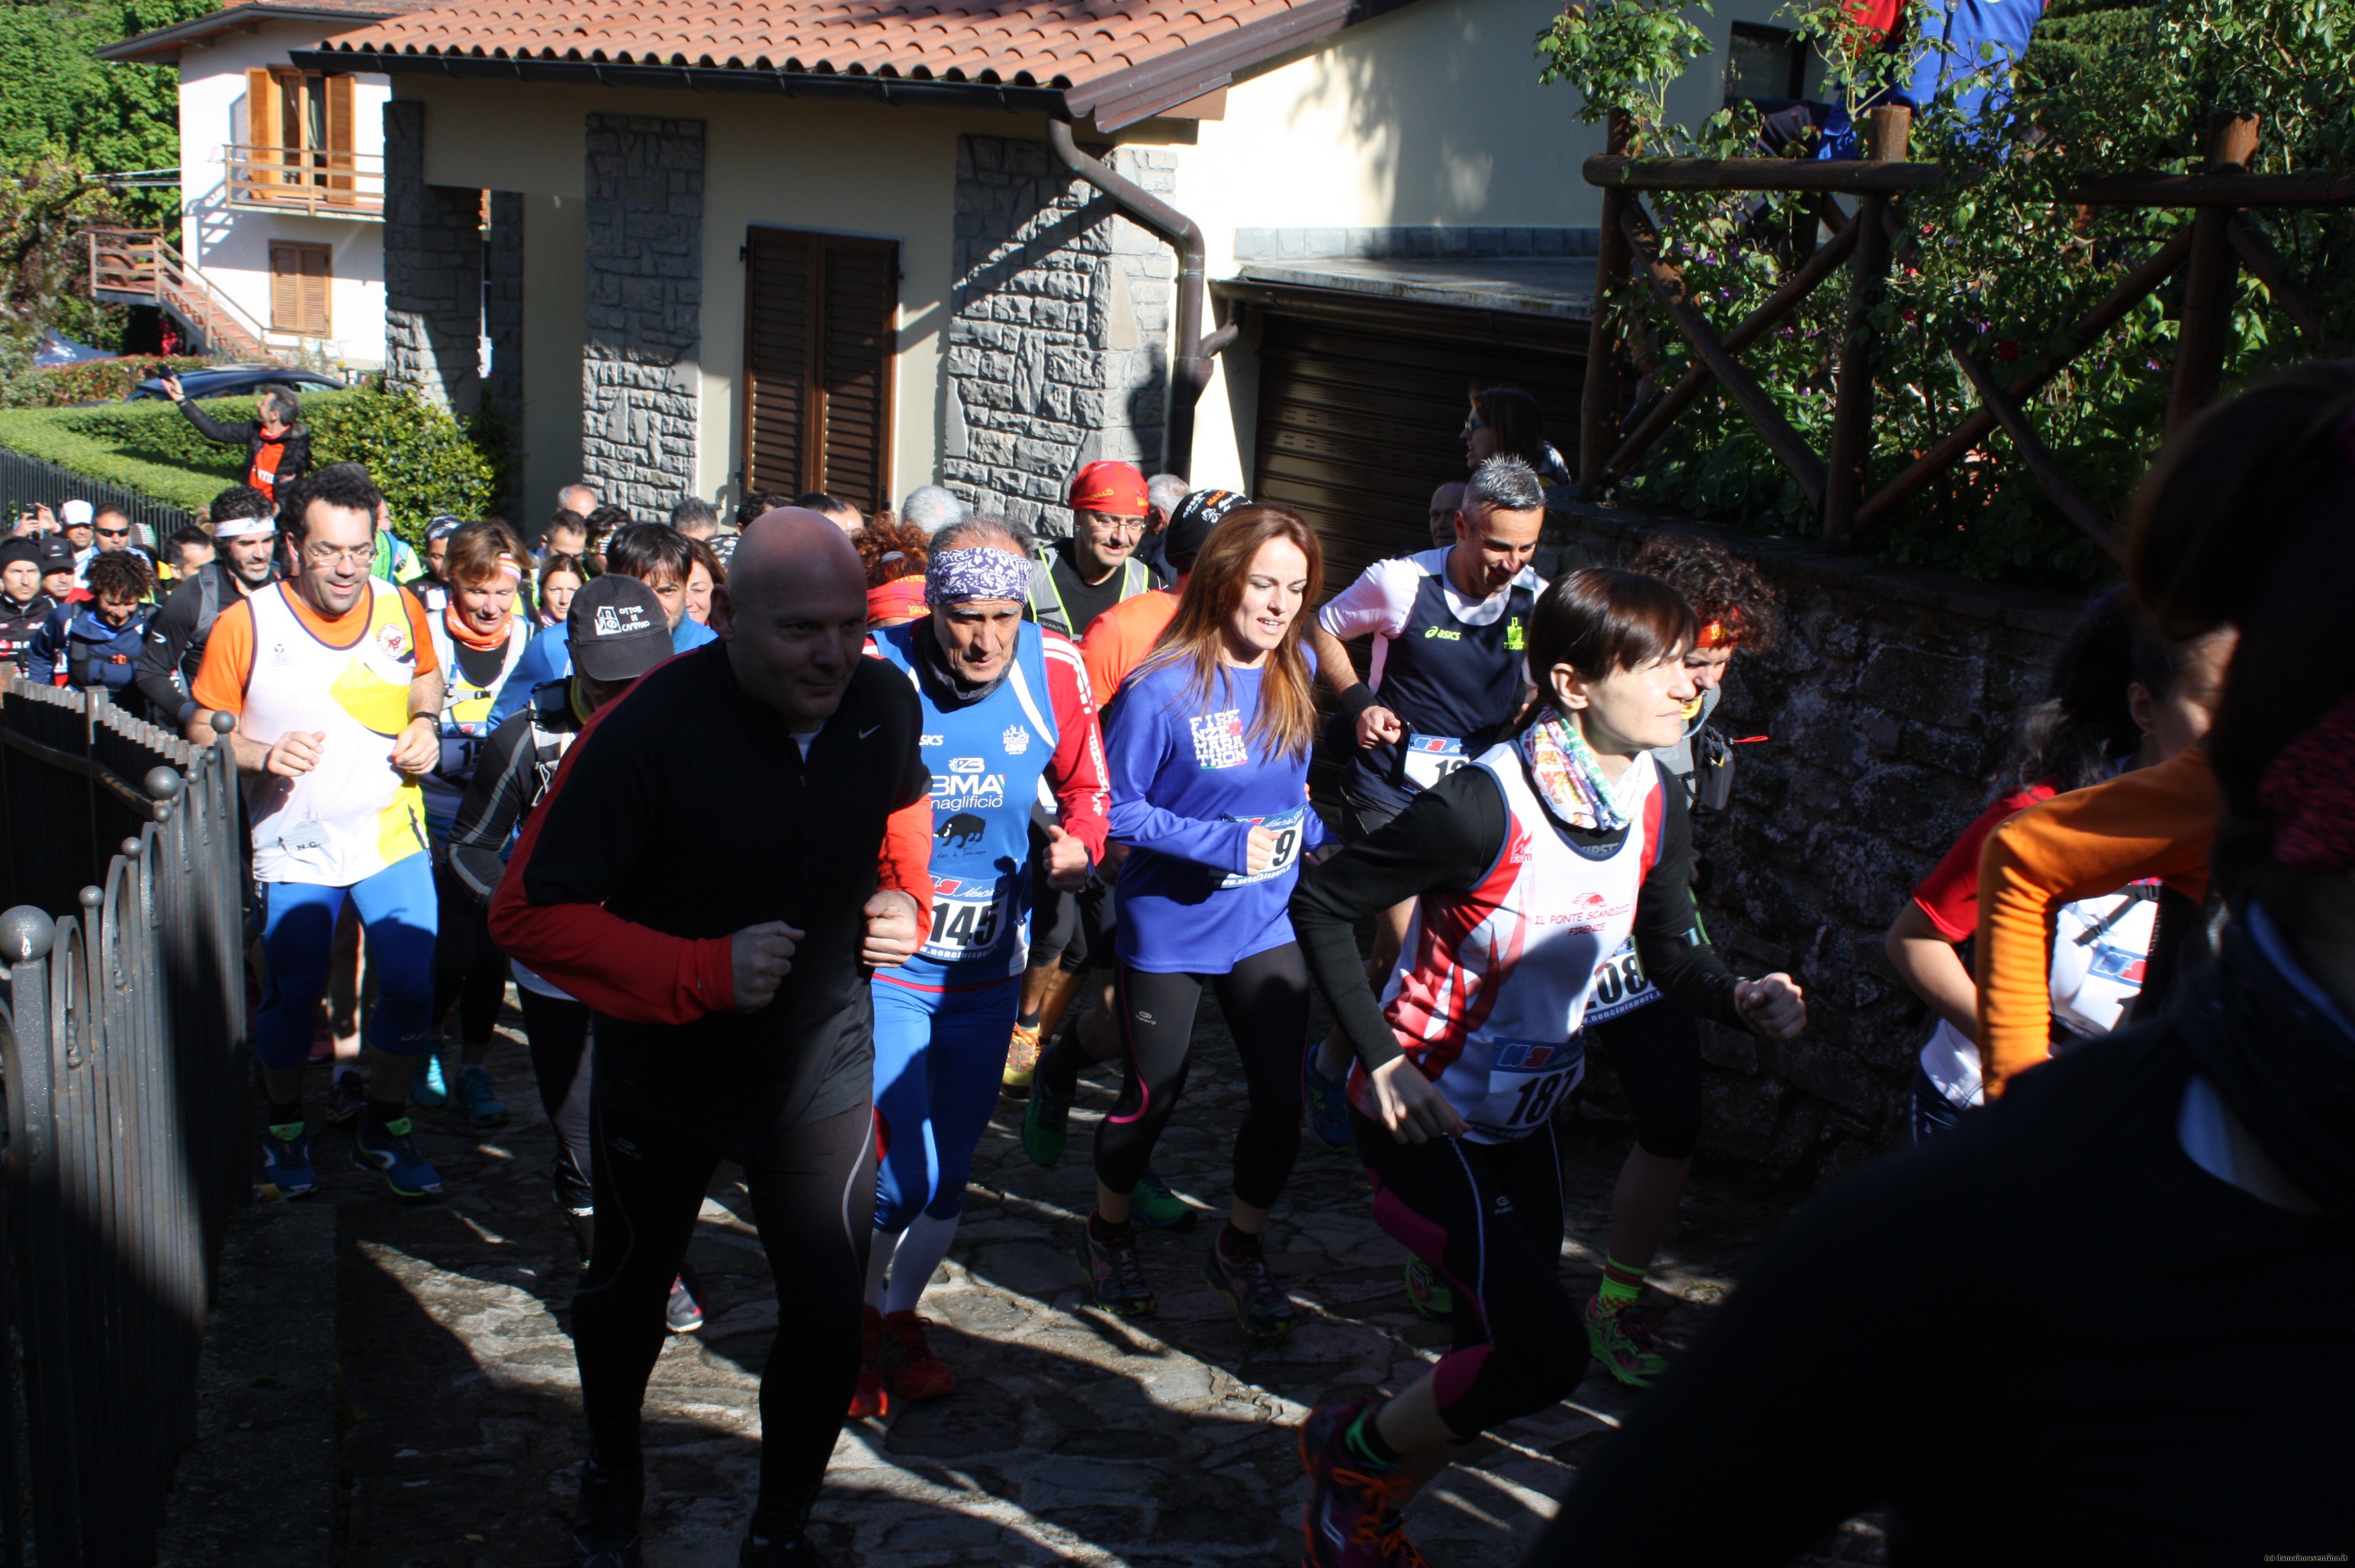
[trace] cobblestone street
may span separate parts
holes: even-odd
[[[1445,1333],[1408,1310],[1399,1248],[1374,1227],[1355,1161],[1309,1142],[1270,1235],[1279,1272],[1312,1315],[1276,1347],[1251,1349],[1199,1273],[1209,1207],[1225,1200],[1227,1140],[1241,1090],[1222,1025],[1207,997],[1192,1085],[1155,1163],[1170,1183],[1205,1207],[1205,1223],[1144,1241],[1162,1312],[1139,1327],[1079,1308],[1072,1237],[1092,1195],[1091,1126],[1113,1095],[1108,1072],[1084,1083],[1071,1153],[1056,1170],[1036,1169],[1018,1147],[1018,1106],[1004,1105],[984,1144],[962,1233],[923,1307],[962,1388],[954,1398],[844,1428],[819,1512],[818,1537],[838,1563],[919,1566],[982,1562],[1177,1564],[1295,1562],[1300,1480],[1292,1428],[1308,1403],[1399,1386],[1436,1353]],[[550,1143],[518,1040],[504,1031],[492,1062],[514,1121],[480,1141],[461,1133],[452,1110],[417,1118],[450,1194],[440,1207],[400,1208],[368,1189],[335,1131],[321,1137],[322,1198],[337,1206],[341,1369],[337,1563],[355,1568],[533,1568],[560,1563],[582,1442],[568,1324],[577,1272],[570,1239],[547,1195]],[[666,1345],[648,1397],[648,1563],[671,1568],[733,1565],[757,1463],[756,1379],[775,1317],[769,1273],[732,1176],[722,1168],[691,1254],[709,1290],[708,1328]],[[1410,1511],[1416,1540],[1441,1568],[1511,1563],[1592,1444],[1638,1398],[1593,1371],[1572,1403],[1486,1439]],[[1676,1298],[1670,1325],[1689,1325],[1715,1300],[1775,1211],[1700,1188],[1656,1279]],[[1566,1171],[1572,1221],[1564,1273],[1582,1293],[1598,1271],[1614,1148],[1606,1139]],[[1877,1541],[1851,1532],[1850,1551],[1876,1556]],[[791,1345],[779,1347],[780,1376],[794,1375]]]

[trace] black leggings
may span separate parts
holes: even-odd
[[[1451,1432],[1466,1440],[1500,1424],[1546,1409],[1574,1392],[1588,1360],[1579,1310],[1559,1279],[1563,1213],[1558,1151],[1551,1122],[1512,1144],[1476,1144],[1452,1136],[1419,1145],[1402,1144],[1353,1107],[1350,1116],[1355,1146],[1375,1191],[1374,1214],[1380,1228],[1442,1273],[1453,1287],[1453,1349],[1433,1368],[1439,1414]]]
[[[1157,974],[1120,965],[1117,998],[1128,1066],[1119,1102],[1099,1127],[1094,1163],[1099,1179],[1115,1194],[1132,1192],[1186,1083],[1195,1015],[1204,980],[1213,985],[1241,1060],[1250,1101],[1233,1153],[1233,1197],[1262,1210],[1273,1206],[1297,1156],[1303,1100],[1301,1072],[1309,1022],[1309,992],[1305,963],[1295,943],[1243,958],[1227,975]]]
[[[1585,1030],[1588,1042],[1604,1048],[1625,1089],[1636,1120],[1638,1146],[1650,1155],[1666,1159],[1689,1159],[1698,1145],[1701,1125],[1702,1076],[1698,1028],[1694,1019],[1664,1001],[1657,1001]]]
[[[552,1173],[553,1192],[557,1205],[576,1215],[592,1209],[591,1136],[591,1074],[588,1045],[591,1009],[575,999],[547,996],[518,984],[517,991],[540,1102],[555,1134],[557,1147]]]
[[[453,1003],[459,1006],[463,1043],[483,1047],[491,1042],[504,1002],[507,976],[507,963],[488,932],[486,911],[445,865],[436,864],[433,872],[439,917],[434,955],[432,1020],[437,1029]]]
[[[751,1525],[756,1533],[790,1539],[800,1530],[816,1494],[858,1375],[864,1277],[876,1184],[872,1112],[865,1104],[825,1119],[773,1131],[741,1166],[758,1230],[774,1276],[779,1320],[759,1392],[762,1435],[760,1490]],[[592,1458],[632,1478],[641,1472],[640,1420],[645,1385],[666,1337],[664,1307],[721,1155],[709,1138],[598,1098],[591,1117],[597,1245],[574,1302],[573,1333]]]

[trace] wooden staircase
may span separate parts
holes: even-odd
[[[269,346],[262,325],[224,295],[214,291],[157,229],[93,229],[88,231],[92,296],[109,302],[156,305],[181,325],[196,352],[250,362],[283,362],[284,357]]]

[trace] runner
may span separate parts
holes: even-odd
[[[666,525],[625,526],[612,537],[600,570],[636,578],[654,589],[665,607],[677,652],[685,653],[716,640],[714,631],[687,615],[687,587],[695,558],[693,543]],[[569,630],[561,624],[547,627],[535,636],[490,712],[490,722],[496,726],[522,708],[533,689],[570,674]]]
[[[1263,1254],[1262,1233],[1298,1152],[1301,1057],[1308,1023],[1307,977],[1284,911],[1302,852],[1323,841],[1322,825],[1307,803],[1305,778],[1315,726],[1313,657],[1305,646],[1303,610],[1318,590],[1322,557],[1316,536],[1295,513],[1262,504],[1233,510],[1201,549],[1155,656],[1129,677],[1107,740],[1113,783],[1113,835],[1130,848],[1121,874],[1118,991],[1127,1069],[1117,1105],[1100,1125],[1094,1152],[1099,1197],[1080,1243],[1094,1302],[1121,1317],[1156,1309],[1131,1221],[1132,1192],[1184,1088],[1202,984],[1213,985],[1242,1063],[1250,1104],[1233,1142],[1233,1201],[1203,1262],[1204,1277],[1230,1302],[1247,1338],[1273,1339],[1295,1328],[1301,1311],[1278,1285]]]
[[[1466,488],[1463,482],[1449,482],[1435,487],[1430,503],[1428,519],[1433,549],[1449,549],[1457,542],[1460,517]]]
[[[1069,640],[1021,620],[1030,562],[1004,525],[975,518],[943,528],[929,539],[926,617],[874,633],[875,652],[906,676],[922,701],[923,754],[932,780],[931,922],[925,943],[904,966],[875,977],[875,1097],[881,1156],[868,1271],[861,1380],[849,1411],[854,1417],[884,1414],[889,1393],[912,1403],[954,1392],[955,1377],[930,1347],[916,1306],[956,1232],[975,1147],[995,1109],[1028,946],[1030,813],[1043,781],[1059,807],[1048,833],[1048,881],[1059,890],[1082,887],[1105,842],[1104,758],[1085,671]]]
[[[134,550],[102,551],[86,569],[87,600],[58,605],[35,634],[27,651],[27,675],[35,683],[103,692],[135,717],[147,717],[146,705],[133,682],[155,607],[149,602],[155,586],[147,557]]]
[[[537,626],[540,629],[561,624],[570,625],[570,609],[574,598],[588,581],[588,573],[577,556],[551,552],[540,561],[537,575],[537,588],[534,597]]]
[[[435,852],[434,880],[440,914],[432,1020],[438,1029],[454,1003],[460,1012],[461,1058],[454,1095],[473,1131],[487,1131],[508,1119],[485,1063],[505,999],[507,965],[489,935],[482,908],[449,863],[449,847],[459,810],[474,773],[478,754],[493,730],[488,715],[523,658],[533,635],[527,617],[517,612],[524,556],[521,541],[501,522],[470,522],[444,535],[436,590],[447,603],[428,622],[444,683],[436,766],[420,782]],[[429,1056],[428,1074],[440,1063],[438,1050]]]
[[[1584,1016],[1585,1042],[1607,1052],[1634,1113],[1637,1136],[1614,1185],[1604,1266],[1598,1292],[1586,1305],[1584,1320],[1590,1350],[1619,1381],[1646,1387],[1666,1365],[1666,1347],[1654,1313],[1638,1304],[1647,1272],[1674,1223],[1701,1129],[1703,1084],[1699,1029],[1691,1016],[1662,1001],[1648,981],[1632,935],[1604,965]],[[1679,741],[1657,755],[1662,771],[1680,793],[1697,831],[1727,808],[1732,784],[1732,746],[1710,723],[1721,697],[1723,679],[1738,650],[1762,652],[1773,646],[1779,632],[1775,592],[1751,564],[1712,542],[1657,534],[1636,553],[1628,569],[1664,581],[1693,608],[1700,624],[1683,663],[1696,688]],[[1425,1296],[1445,1295],[1422,1264]],[[1695,940],[1707,940],[1694,911]]]
[[[870,990],[861,965],[901,962],[920,941],[932,814],[917,698],[896,670],[865,656],[864,573],[841,530],[818,515],[790,508],[762,517],[743,537],[714,608],[722,640],[661,666],[588,725],[531,817],[490,909],[493,935],[514,957],[595,1009],[591,1159],[598,1242],[572,1313],[590,1445],[574,1541],[587,1568],[635,1564],[644,1488],[640,1405],[663,1336],[663,1308],[719,1162],[737,1162],[776,1282],[777,1348],[761,1388],[762,1485],[740,1561],[749,1568],[819,1562],[803,1531],[858,1374],[864,1270],[874,1188]],[[714,800],[764,802],[761,828],[681,876],[675,827],[700,817]]]
[[[1480,753],[1516,720],[1525,700],[1524,641],[1532,607],[1544,584],[1529,565],[1542,530],[1545,496],[1538,475],[1526,463],[1508,454],[1484,460],[1467,485],[1454,548],[1377,561],[1320,611],[1311,635],[1321,672],[1356,740],[1342,779],[1343,837],[1352,843],[1378,830],[1423,791]],[[1313,1057],[1305,1076],[1312,1129],[1329,1147],[1347,1147],[1351,1139],[1341,1083],[1349,1067],[1347,1041],[1337,1029]],[[1382,912],[1376,925],[1369,975],[1386,975],[1401,944],[1412,906],[1411,900]],[[1361,683],[1343,643],[1369,635],[1374,639],[1371,667]]]
[[[136,682],[159,721],[183,727],[193,704],[188,687],[199,669],[212,627],[222,610],[266,586],[275,577],[276,523],[271,501],[257,489],[237,485],[215,499],[209,509],[220,558],[198,569],[188,581],[175,588],[150,624],[136,671]]]
[[[925,613],[926,569],[929,558],[928,539],[924,533],[880,515],[851,537],[867,573],[869,630],[907,624]]]
[[[1690,943],[1689,845],[1684,802],[1650,752],[1677,740],[1696,689],[1681,658],[1699,629],[1691,608],[1655,578],[1593,569],[1556,580],[1539,601],[1529,625],[1529,662],[1545,691],[1525,728],[1423,794],[1391,825],[1309,872],[1293,901],[1305,954],[1359,1059],[1348,1083],[1352,1126],[1382,1228],[1444,1272],[1455,1290],[1455,1349],[1429,1374],[1388,1402],[1328,1405],[1307,1418],[1299,1444],[1310,1478],[1303,1562],[1316,1568],[1360,1568],[1419,1561],[1398,1521],[1403,1500],[1478,1434],[1565,1398],[1584,1371],[1583,1346],[1565,1333],[1576,1313],[1558,1277],[1563,1217],[1552,1111],[1583,1075],[1582,1017],[1603,961],[1634,930],[1656,983],[1682,1005],[1727,1025],[1788,1039],[1805,1027],[1805,999],[1786,975],[1739,982],[1706,943]],[[1408,941],[1379,1003],[1358,955],[1354,926],[1404,897],[1416,901]]]
[[[237,726],[225,737],[244,780],[270,987],[252,1029],[272,1112],[263,1142],[264,1176],[287,1198],[311,1191],[316,1179],[301,1104],[302,1078],[340,910],[355,905],[373,955],[378,994],[367,1040],[373,1053],[368,1103],[358,1122],[353,1157],[403,1199],[439,1195],[441,1179],[417,1148],[403,1103],[412,1072],[429,1040],[436,912],[422,806],[414,779],[434,765],[442,681],[421,605],[368,576],[379,492],[342,464],[289,485],[279,519],[296,550],[297,574],[226,608],[215,622],[195,684],[187,733],[200,744],[212,744],[211,712],[235,714]]]

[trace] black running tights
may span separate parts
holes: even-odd
[[[507,963],[489,933],[486,911],[445,865],[436,865],[433,873],[438,906],[438,927],[434,953],[434,992],[432,1019],[437,1029],[453,1004],[459,1008],[463,1042],[468,1046],[485,1046],[492,1040],[504,1002],[508,973]]]
[[[592,1208],[591,1136],[591,1060],[588,1049],[591,1009],[572,998],[548,996],[518,984],[517,991],[540,1101],[557,1138],[551,1186],[559,1206],[574,1214]]]
[[[1164,974],[1120,966],[1116,998],[1126,1052],[1126,1072],[1119,1101],[1099,1127],[1095,1161],[1098,1179],[1114,1193],[1132,1193],[1185,1085],[1196,1011],[1205,979],[1214,987],[1241,1061],[1250,1099],[1233,1152],[1233,1197],[1261,1210],[1273,1207],[1297,1156],[1303,1096],[1301,1072],[1311,1014],[1305,965],[1295,943],[1245,957],[1225,975]]]
[[[863,1284],[876,1184],[872,1110],[863,1105],[811,1124],[776,1129],[742,1165],[755,1222],[774,1276],[779,1320],[759,1392],[762,1434],[760,1493],[751,1521],[755,1533],[793,1539],[819,1488],[858,1375]],[[590,1267],[575,1297],[573,1330],[591,1456],[600,1466],[633,1478],[641,1474],[640,1417],[646,1381],[666,1338],[664,1307],[721,1155],[708,1137],[609,1104],[600,1095],[591,1115],[597,1240]]]

